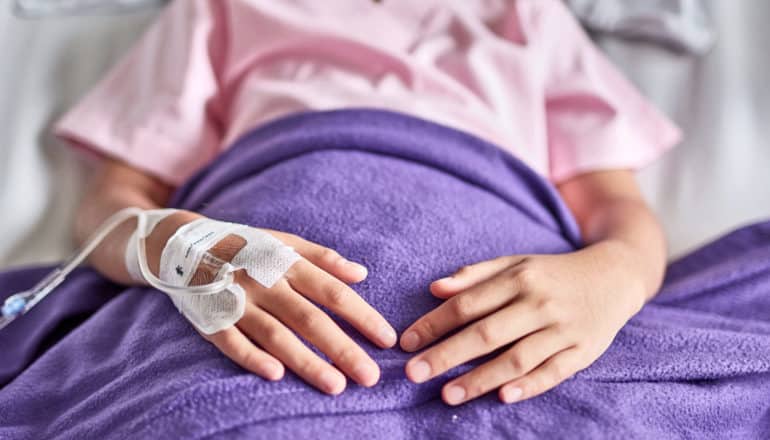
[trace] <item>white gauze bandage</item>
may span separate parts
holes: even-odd
[[[210,268],[216,268],[215,280],[220,280],[226,271],[244,269],[251,278],[266,288],[272,287],[300,257],[293,249],[266,232],[243,225],[201,218],[179,228],[166,244],[161,255],[159,279],[175,286],[189,286],[195,273],[203,263]],[[203,333],[212,334],[233,325],[242,317],[245,307],[245,291],[237,284],[233,283],[226,289],[215,293],[199,294],[183,294],[167,292],[178,309]],[[229,263],[221,260],[208,251],[229,234],[237,235],[245,241],[244,245],[235,255]]]

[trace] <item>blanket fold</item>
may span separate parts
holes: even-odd
[[[438,393],[443,382],[485,361],[482,357],[420,386],[409,382],[402,371],[410,355],[397,348],[383,351],[364,339],[349,324],[337,321],[382,366],[382,380],[371,390],[350,383],[340,396],[330,397],[315,390],[289,371],[280,382],[268,382],[237,367],[191,328],[165,295],[147,288],[120,288],[83,268],[34,310],[0,333],[0,438],[358,438],[364,434],[371,438],[616,438],[621,437],[768,438],[770,429],[770,228],[770,221],[736,231],[671,265],[662,292],[621,330],[614,343],[596,363],[544,395],[514,405],[502,405],[493,393],[456,408],[443,404]],[[428,293],[428,283],[464,265],[508,254],[571,252],[582,245],[577,226],[553,187],[521,162],[491,144],[462,132],[404,115],[379,110],[355,109],[299,114],[276,120],[249,133],[176,192],[171,205],[218,219],[291,232],[330,247],[369,268],[369,278],[353,287],[400,331],[441,302]],[[0,273],[0,285],[13,291],[33,285],[46,270],[32,269]]]

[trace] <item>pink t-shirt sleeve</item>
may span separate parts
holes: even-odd
[[[226,42],[223,27],[223,14],[217,10],[219,2],[204,0],[179,0],[171,3],[138,42],[77,105],[62,116],[54,126],[54,135],[79,147],[84,147],[101,155],[119,159],[174,186],[178,185],[217,154],[221,137],[221,120],[218,116],[219,75]]]
[[[646,165],[679,142],[681,134],[679,129],[632,86],[591,41],[561,1],[551,0],[536,3],[541,7],[538,23],[539,48],[547,54],[545,69],[545,87],[546,117],[551,181],[558,183],[585,172],[612,169],[638,169]]]

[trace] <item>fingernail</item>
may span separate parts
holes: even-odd
[[[365,276],[366,275],[368,274],[368,269],[364,266],[358,263],[349,260],[345,262],[350,266],[354,267],[358,272]]]
[[[379,339],[382,344],[389,347],[395,344],[397,340],[397,335],[395,331],[389,326],[383,325],[380,330],[378,334]]]
[[[430,375],[431,370],[429,364],[426,362],[421,360],[412,364],[409,368],[410,375],[413,381],[417,383],[420,383],[426,380]]]
[[[263,372],[267,377],[268,379],[273,380],[279,380],[282,376],[283,369],[281,365],[274,362],[269,362],[264,364],[262,368]]]
[[[416,350],[418,346],[420,341],[419,336],[416,331],[411,330],[402,335],[401,342],[402,348],[407,351],[411,351]]]
[[[504,388],[502,392],[503,396],[503,401],[506,403],[512,403],[518,400],[522,396],[523,392],[520,388],[513,387],[511,388]]]
[[[321,372],[321,374],[319,379],[323,387],[328,393],[333,394],[338,394],[341,390],[338,391],[340,381],[338,376],[334,373],[327,371]]]
[[[446,397],[447,403],[452,404],[457,404],[461,402],[466,396],[466,392],[464,388],[460,386],[456,385],[452,385],[447,388],[445,393]]]
[[[369,387],[375,384],[377,380],[377,373],[375,369],[367,363],[362,362],[356,365],[353,370],[353,376],[359,384]]]

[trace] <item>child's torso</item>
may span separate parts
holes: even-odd
[[[528,1],[482,0],[385,0],[379,3],[369,0],[339,0],[324,2],[309,0],[234,0],[225,2],[229,47],[223,78],[227,97],[224,101],[226,120],[224,147],[246,131],[270,119],[301,110],[322,110],[347,107],[377,107],[408,113],[464,130],[496,143],[513,153],[543,174],[547,174],[548,161],[545,133],[541,59],[526,44],[520,13],[530,7]]]

